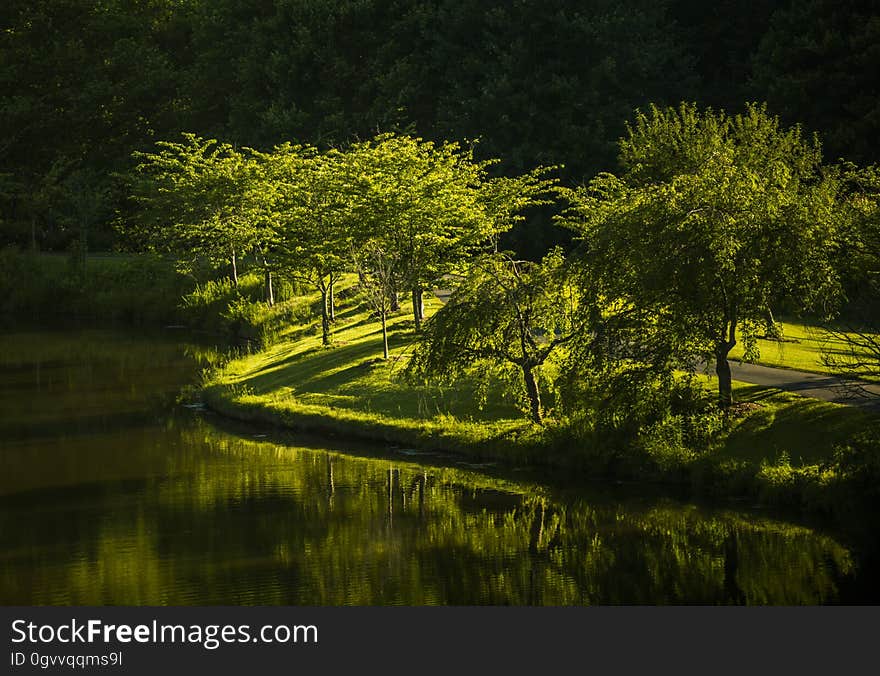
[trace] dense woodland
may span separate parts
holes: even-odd
[[[558,165],[561,183],[573,188],[602,171],[619,171],[617,142],[637,109],[688,102],[738,112],[746,101],[764,101],[785,125],[801,123],[806,134],[820,133],[825,159],[870,164],[880,155],[880,106],[875,75],[880,69],[880,19],[871,0],[772,1],[700,3],[689,0],[548,0],[510,3],[391,0],[124,0],[7,0],[0,8],[0,243],[45,250],[66,250],[78,241],[95,251],[130,246],[112,226],[133,212],[121,179],[138,163],[131,153],[151,151],[155,141],[179,139],[182,131],[264,151],[284,142],[314,145],[322,150],[386,132],[405,132],[433,141],[475,142],[476,159],[499,158],[494,175],[520,175],[539,165]],[[540,212],[526,219],[505,236],[505,245],[534,260],[569,237]]]

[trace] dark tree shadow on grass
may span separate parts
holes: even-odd
[[[393,417],[403,417],[420,420],[430,419],[441,414],[487,422],[505,418],[516,418],[520,415],[514,406],[506,401],[499,386],[490,387],[488,402],[493,402],[481,411],[477,405],[475,393],[479,384],[466,378],[451,387],[417,386],[403,382],[401,364],[396,361],[400,355],[386,362],[381,359],[381,329],[378,325],[372,330],[361,334],[351,343],[340,341],[326,348],[319,346],[294,354],[264,366],[240,383],[258,396],[283,392],[301,397],[305,402],[373,413]],[[389,345],[396,353],[413,343],[414,335],[403,326],[389,334]],[[348,330],[372,322],[364,320],[344,327]],[[371,376],[372,371],[381,371],[381,375]]]

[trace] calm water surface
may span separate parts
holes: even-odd
[[[663,604],[696,603],[803,604],[859,602],[865,567],[856,553],[833,536],[757,513],[705,508],[665,499],[576,487],[436,458],[421,458],[410,450],[374,449],[264,435],[254,428],[236,428],[178,402],[180,389],[196,380],[198,351],[172,332],[149,337],[103,330],[67,329],[0,333],[0,604],[152,604],[362,604]]]

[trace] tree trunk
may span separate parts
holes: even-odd
[[[237,268],[237,262],[236,253],[234,248],[231,253],[231,277],[234,284],[237,287],[239,283]]]
[[[728,354],[735,344],[735,340],[730,342],[721,342],[716,346],[715,353],[716,364],[715,368],[718,379],[719,397],[719,404],[722,409],[726,409],[730,407],[732,403],[732,379],[730,366],[728,360]]]
[[[87,269],[88,241],[88,228],[87,224],[81,225],[80,240],[80,249],[81,267],[84,277]]]
[[[388,339],[387,328],[387,311],[383,310],[380,313],[382,330],[383,346],[383,358],[388,361],[389,355]]]
[[[400,301],[398,292],[395,290],[390,293],[390,307],[389,311],[393,313],[394,312],[400,312]]]
[[[412,289],[412,305],[415,324],[415,330],[417,333],[421,331],[421,327],[424,316],[424,311],[422,295],[422,291],[419,289]]]
[[[527,395],[529,400],[531,417],[533,422],[539,424],[543,424],[543,415],[538,384],[532,367],[527,365],[521,365]]]
[[[765,335],[766,338],[774,340],[780,340],[782,336],[779,326],[776,322],[771,309],[768,307],[766,311],[765,324],[766,324]]]
[[[265,285],[266,299],[267,303],[270,307],[274,306],[275,302],[274,295],[271,270],[266,269],[265,274]]]
[[[31,221],[31,242],[32,250],[35,254],[37,251],[36,225],[36,218],[32,216]]]
[[[328,310],[328,294],[326,288],[321,288],[321,295],[322,317],[322,344],[327,347],[330,343],[330,324]]]
[[[335,282],[331,281],[328,286],[328,310],[329,318],[331,322],[335,322],[336,318],[335,312],[335,308],[334,291]]]

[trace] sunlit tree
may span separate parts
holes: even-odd
[[[253,205],[248,198],[254,193],[255,163],[250,155],[224,143],[186,133],[182,142],[158,141],[156,152],[135,153],[139,163],[131,185],[133,197],[142,207],[127,229],[144,242],[149,249],[174,253],[183,264],[193,264],[202,257],[215,264],[229,263],[232,281],[238,284],[238,264],[241,256],[251,251],[266,235],[259,229],[260,221],[254,219]]]
[[[797,127],[786,129],[761,106],[751,105],[742,114],[732,115],[686,105],[640,113],[621,144],[622,176],[600,175],[586,188],[567,193],[573,206],[562,222],[575,230],[581,239],[585,290],[603,310],[600,334],[605,341],[614,340],[630,361],[646,360],[664,368],[694,368],[699,357],[714,360],[721,406],[730,406],[732,395],[729,353],[738,342],[744,343],[747,356],[756,355],[757,326],[763,326],[772,303],[784,300],[793,306],[826,313],[837,285],[830,255],[834,240],[836,182],[823,173],[818,141],[805,139]],[[640,346],[651,344],[652,349],[639,354]]]
[[[555,352],[582,330],[577,292],[568,277],[564,259],[559,251],[553,251],[539,263],[516,260],[505,254],[493,254],[476,260],[445,306],[427,323],[424,336],[414,353],[409,368],[411,376],[440,380],[452,380],[469,370],[480,366],[501,367],[501,372],[526,403],[525,409],[533,422],[543,423],[546,408],[542,396],[542,369]]]
[[[423,318],[423,294],[464,259],[478,244],[487,240],[491,229],[479,192],[485,164],[474,161],[471,152],[450,143],[439,146],[417,138],[388,134],[353,146],[350,154],[356,164],[359,178],[360,228],[385,241],[384,248],[395,259],[395,272],[401,287],[411,293],[416,331],[420,330]]]
[[[354,193],[348,178],[347,155],[335,150],[320,153],[314,148],[286,144],[277,148],[266,160],[271,163],[266,199],[270,203],[279,252],[287,273],[313,286],[321,295],[321,315],[322,341],[325,346],[330,343],[334,288],[348,265],[353,240],[357,232],[354,222]]]

